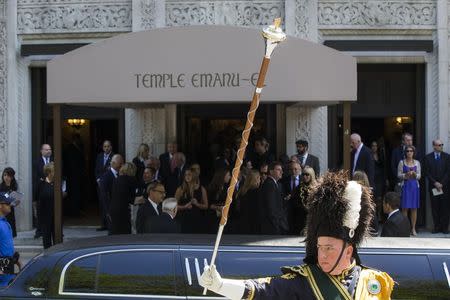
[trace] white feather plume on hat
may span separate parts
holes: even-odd
[[[355,230],[359,224],[359,220],[361,207],[361,201],[362,189],[360,184],[355,181],[349,181],[344,191],[343,198],[347,201],[348,205],[347,210],[344,216],[343,221],[343,225],[350,229],[350,233],[349,234],[352,239]]]

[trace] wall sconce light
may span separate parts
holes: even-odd
[[[75,127],[73,128],[79,129],[84,125],[86,124],[86,120],[84,119],[68,119],[67,121],[69,125],[70,126]]]
[[[413,121],[411,117],[407,116],[398,116],[400,117],[395,117],[394,120],[395,120],[395,124],[400,125],[412,123],[412,121]]]

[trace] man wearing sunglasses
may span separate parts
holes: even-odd
[[[20,270],[21,266],[19,260],[19,256],[18,252],[14,252],[14,246],[11,226],[6,219],[6,217],[11,211],[11,207],[15,206],[15,200],[6,193],[1,192],[0,195],[0,287],[7,286],[14,277],[14,265],[18,265]]]
[[[150,232],[149,224],[152,224],[150,219],[158,216],[161,214],[162,210],[161,204],[166,196],[166,192],[163,184],[158,182],[154,182],[148,186],[147,191],[148,196],[145,202],[139,207],[136,218],[136,229],[137,233],[146,233]]]
[[[450,207],[450,202],[448,198],[450,174],[450,155],[443,151],[443,142],[439,139],[433,140],[433,150],[431,153],[427,154],[424,160],[424,172],[429,184],[428,184],[430,196],[434,227],[431,233],[438,233],[440,232],[448,234]]]

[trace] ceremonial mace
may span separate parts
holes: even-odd
[[[281,18],[274,19],[274,24],[263,29],[262,34],[265,41],[265,55],[263,59],[258,77],[256,86],[248,113],[245,127],[242,133],[242,137],[240,147],[237,153],[237,157],[234,168],[232,172],[232,178],[228,189],[225,203],[222,209],[222,213],[214,248],[210,264],[214,265],[223,231],[226,224],[230,206],[240,170],[247,145],[255,114],[259,104],[261,94],[269,64],[272,52],[278,44],[286,39],[286,36],[280,27],[281,22]],[[206,295],[207,289],[205,288],[202,294]]]

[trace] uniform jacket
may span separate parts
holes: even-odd
[[[316,265],[304,265],[299,266],[281,268],[284,275],[277,277],[269,278],[263,278],[245,281],[245,290],[243,299],[253,299],[257,300],[264,299],[287,299],[298,300],[329,299],[356,299],[360,300],[389,299],[392,291],[394,282],[388,274],[383,272],[361,266],[355,266],[350,273],[352,274],[356,281],[356,286],[351,294],[344,285],[340,283],[336,276],[332,276],[322,272]],[[327,297],[326,289],[330,287],[337,290],[340,298],[334,298]],[[372,294],[373,290],[373,284],[368,285],[369,281],[373,283],[374,278],[379,284],[379,292]],[[324,281],[319,280],[320,276],[325,277]],[[315,267],[315,273],[311,272]],[[371,291],[368,290],[372,287]]]

